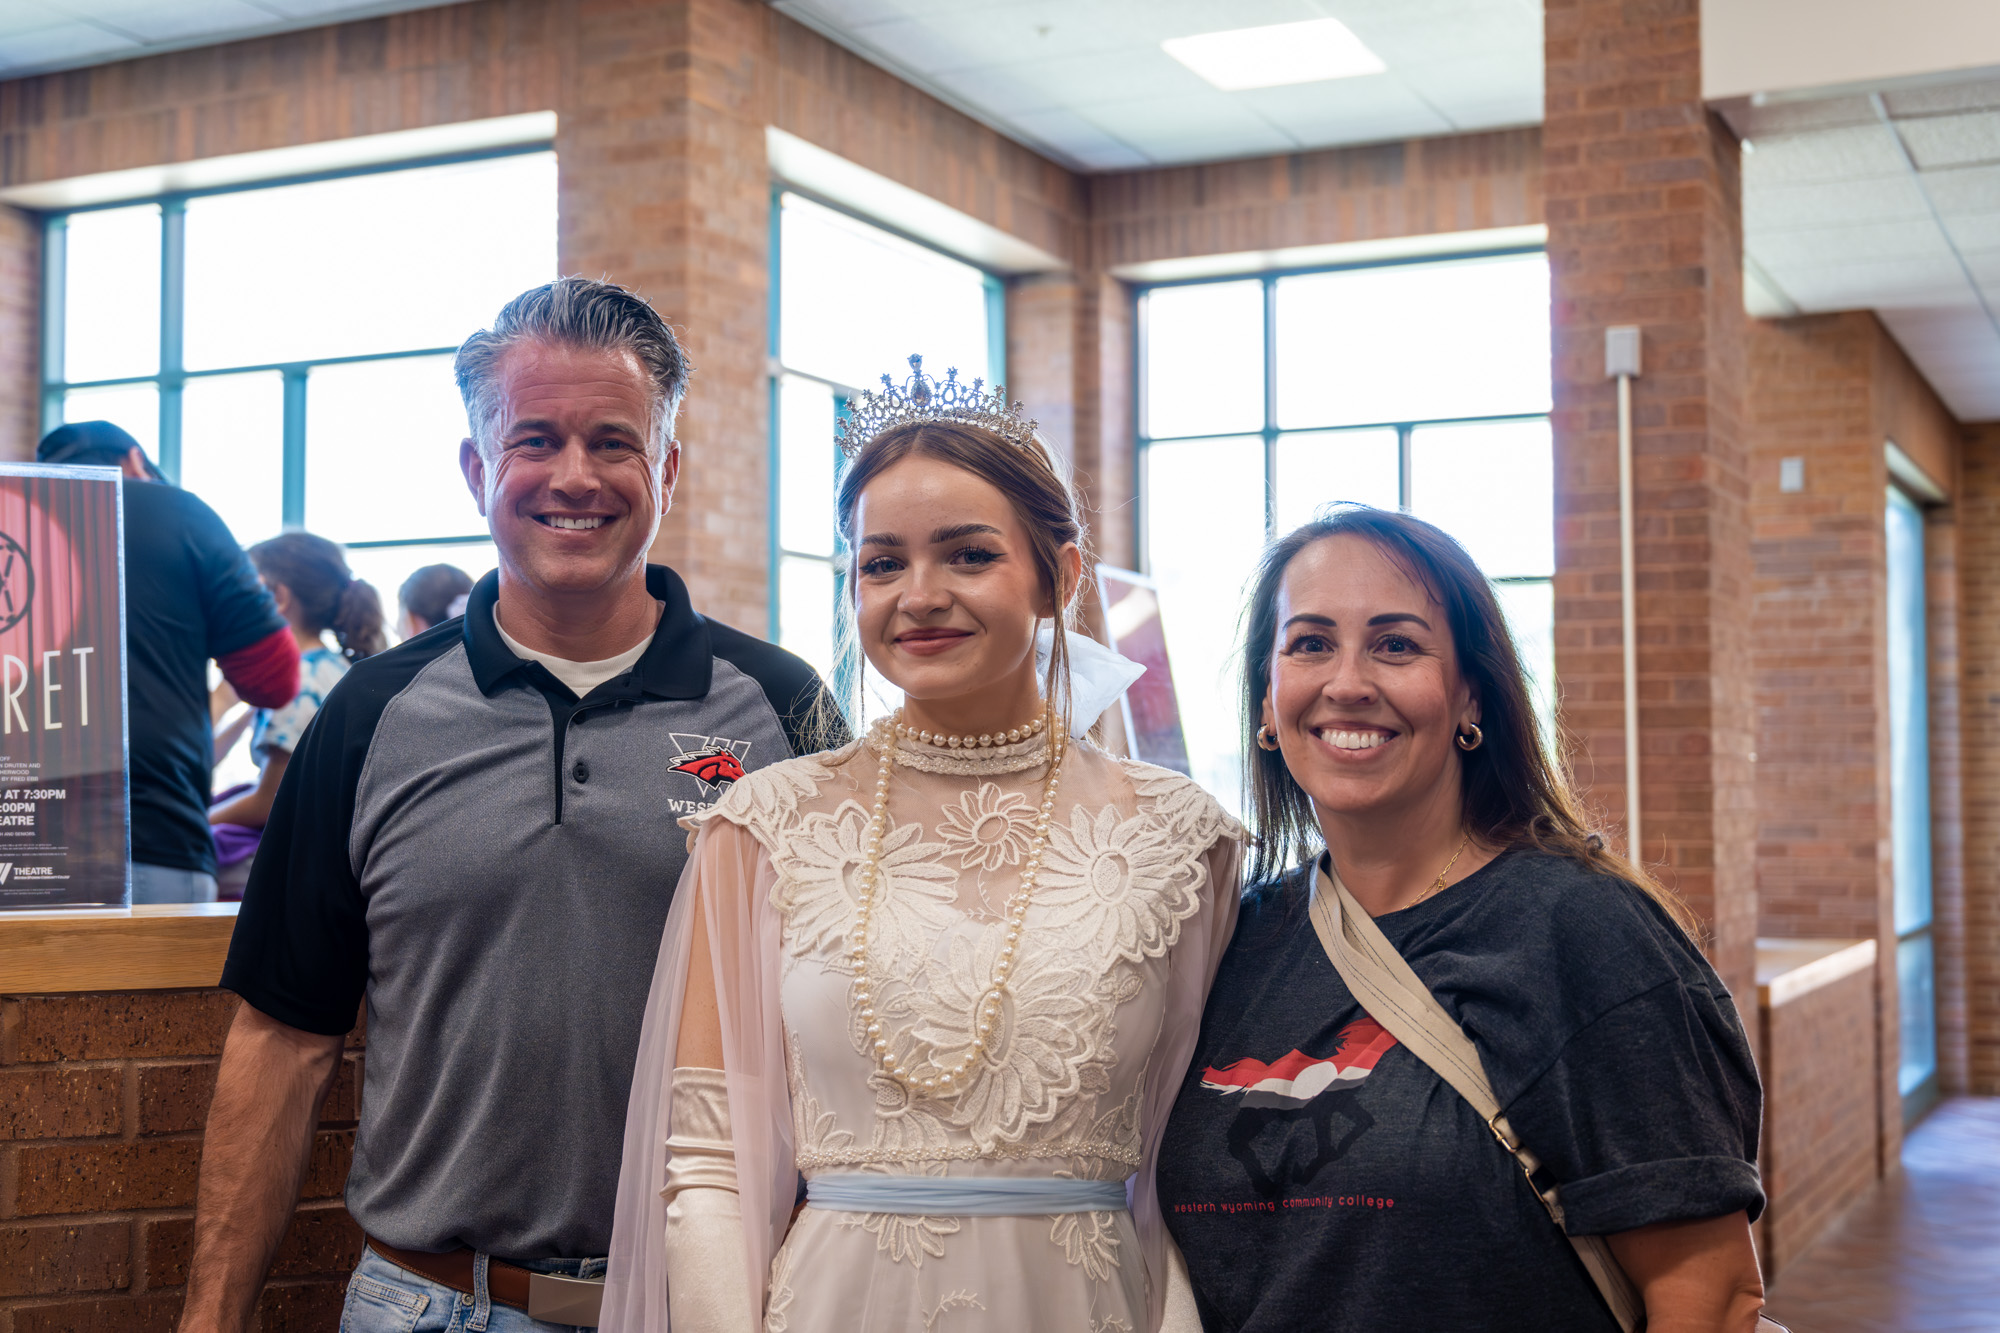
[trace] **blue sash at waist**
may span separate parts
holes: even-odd
[[[932,1216],[1029,1216],[1124,1210],[1127,1206],[1125,1182],[1046,1177],[941,1177],[863,1173],[821,1174],[808,1181],[808,1205],[826,1210]]]

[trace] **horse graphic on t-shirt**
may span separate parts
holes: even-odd
[[[1332,1055],[1313,1057],[1295,1049],[1269,1064],[1251,1057],[1203,1070],[1201,1087],[1239,1100],[1239,1108],[1226,1136],[1229,1151],[1244,1167],[1259,1194],[1276,1198],[1286,1183],[1307,1184],[1329,1163],[1339,1159],[1375,1121],[1356,1096],[1383,1053],[1396,1044],[1395,1038],[1366,1015],[1339,1030]],[[1289,1130],[1302,1119],[1311,1120],[1318,1152],[1303,1167],[1287,1171]],[[1254,1145],[1264,1130],[1274,1124],[1284,1129],[1276,1173],[1266,1171]],[[1337,1143],[1333,1137],[1333,1120],[1339,1113],[1351,1126]]]

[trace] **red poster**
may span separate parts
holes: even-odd
[[[1155,586],[1147,576],[1101,564],[1096,572],[1110,646],[1147,669],[1123,697],[1125,729],[1132,757],[1187,774],[1190,770],[1181,723],[1181,718]]]
[[[122,497],[117,471],[106,468],[0,464],[0,910],[126,905],[129,822],[123,634]]]

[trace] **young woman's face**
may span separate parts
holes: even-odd
[[[1459,767],[1455,737],[1462,723],[1477,721],[1478,710],[1461,676],[1444,610],[1417,581],[1373,543],[1356,535],[1339,535],[1316,542],[1298,553],[1287,570],[1278,597],[1276,636],[1262,721],[1276,732],[1286,765],[1323,816],[1396,811],[1439,796],[1441,783],[1456,797]]]
[[[863,488],[854,515],[857,617],[863,649],[871,665],[913,700],[939,703],[979,696],[1032,695],[1035,677],[1034,638],[1038,619],[1054,614],[1053,600],[1038,574],[1025,528],[1013,505],[994,484],[935,457],[909,456],[886,468]]]

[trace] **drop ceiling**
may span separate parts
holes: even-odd
[[[1014,139],[1080,171],[1113,171],[1536,124],[1542,115],[1542,0],[767,0],[772,6]],[[1734,99],[1717,107],[1750,145],[1744,159],[1746,289],[1752,313],[1766,316],[1874,308],[1961,420],[2000,420],[2000,71],[1883,84],[1879,88]],[[0,0],[0,79],[435,5],[433,0]],[[1161,41],[1207,31],[1338,18],[1386,65],[1382,74],[1224,93],[1164,52]]]
[[[1960,420],[2000,420],[2000,156],[2000,73],[1881,90],[1776,99],[1759,106],[1745,99],[1719,108],[1747,144],[1743,159],[1746,289],[1751,314],[1767,316],[1873,308]]]
[[[96,64],[340,21],[436,6],[445,0],[79,0],[0,0],[0,79]]]
[[[1073,0],[772,0],[773,7],[969,114],[1076,170],[1101,171],[1259,155],[1539,123],[1542,112],[1542,22],[1539,0]],[[1164,52],[1161,41],[1220,30],[1300,22],[1337,18],[1387,65],[1381,74],[1225,93]]]

